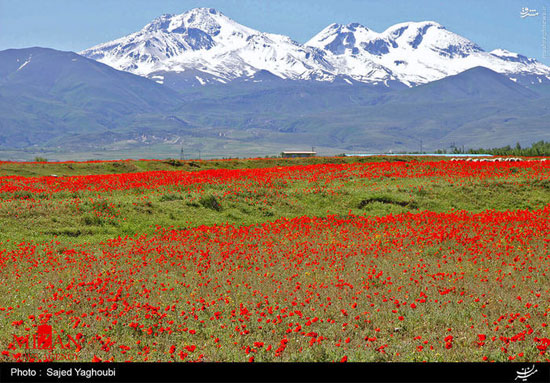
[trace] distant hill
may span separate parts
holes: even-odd
[[[461,99],[492,101],[500,99],[507,101],[533,99],[538,97],[537,93],[511,80],[505,76],[490,69],[483,67],[475,67],[459,74],[451,76],[420,86],[408,89],[401,93],[401,97],[414,99],[416,103],[425,102],[452,102]]]
[[[489,69],[478,67],[454,76],[416,87],[397,90],[370,87],[359,83],[353,86],[321,83],[313,84],[297,84],[242,93],[240,89],[229,91],[224,95],[218,94],[192,100],[182,106],[179,112],[195,125],[215,125],[229,130],[254,131],[256,136],[268,141],[284,143],[298,140],[313,145],[338,147],[344,151],[419,150],[419,140],[423,140],[424,148],[443,148],[455,143],[477,147],[489,145],[514,143],[518,141],[528,144],[542,138],[550,138],[550,130],[546,119],[549,99]]]
[[[9,147],[20,147],[55,143],[58,138],[93,134],[118,135],[130,125],[138,123],[142,115],[147,115],[147,123],[150,127],[156,123],[162,124],[163,117],[158,113],[167,113],[181,103],[179,94],[148,79],[115,69],[71,52],[63,52],[45,48],[29,48],[0,51],[0,146]]]
[[[425,150],[433,150],[455,144],[473,148],[503,146],[519,141],[523,146],[541,140],[550,140],[550,97],[536,87],[529,89],[490,69],[479,67],[420,86],[399,89],[370,85],[348,78],[332,82],[321,82],[286,80],[274,77],[268,72],[259,72],[250,78],[200,87],[186,87],[177,92],[160,82],[117,70],[73,53],[41,48],[0,51],[0,150],[16,149],[35,150],[41,149],[70,150],[117,150],[124,148],[183,146],[187,149],[211,151],[221,156],[255,152],[274,154],[285,148],[314,146],[335,152],[418,150],[421,139]],[[165,77],[171,81],[184,81],[182,77]]]

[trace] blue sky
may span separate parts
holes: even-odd
[[[542,8],[546,5],[548,15],[547,38],[550,46],[550,0],[326,0],[101,0],[0,0],[0,49],[40,46],[64,50],[79,51],[99,43],[111,40],[136,31],[156,17],[164,13],[182,13],[194,7],[213,7],[240,23],[262,31],[285,34],[302,44],[332,22],[343,23],[358,22],[379,32],[398,22],[430,20],[437,21],[449,29],[474,41],[486,50],[502,48],[521,53],[550,65],[550,53],[543,59],[543,47]],[[538,11],[540,16],[521,18],[520,11],[526,7]]]

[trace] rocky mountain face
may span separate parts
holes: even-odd
[[[0,52],[0,153],[13,150],[96,151],[107,153],[123,150],[134,150],[139,154],[146,146],[153,157],[172,155],[182,149],[211,154],[216,157],[275,154],[286,148],[300,149],[314,146],[324,153],[372,151],[376,152],[418,150],[418,142],[422,141],[424,150],[434,150],[454,145],[477,148],[531,143],[550,139],[550,68],[530,58],[500,49],[486,53],[481,47],[433,22],[399,24],[379,33],[359,24],[330,25],[305,44],[300,44],[285,36],[260,32],[239,24],[213,9],[200,8],[178,15],[161,16],[134,34],[86,50],[80,54],[44,48],[11,49]]]
[[[242,25],[212,8],[198,8],[179,15],[164,15],[154,20],[136,33],[84,50],[79,54],[121,70],[148,77],[163,84],[166,76],[171,77],[172,83],[205,85],[209,83],[222,84],[236,80],[258,82],[257,73],[268,72],[280,79],[330,82],[343,81],[351,84],[355,81],[369,84],[386,86],[399,85],[413,86],[430,82],[480,66],[488,68],[522,84],[550,83],[550,68],[533,59],[501,49],[487,52],[473,42],[432,21],[403,23],[395,25],[380,33],[357,23],[345,25],[331,24],[303,45],[283,35],[260,32]]]

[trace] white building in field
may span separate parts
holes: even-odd
[[[284,151],[281,153],[282,157],[288,158],[301,157],[311,157],[316,156],[317,153],[314,151]]]

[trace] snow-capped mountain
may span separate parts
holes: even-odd
[[[475,43],[446,29],[436,22],[411,22],[394,25],[380,34],[356,23],[347,25],[331,24],[305,44],[328,52],[326,58],[342,74],[346,74],[360,81],[365,74],[363,62],[373,62],[387,69],[400,81],[408,85],[422,84],[460,73],[466,70],[479,66],[485,67],[508,76],[516,80],[528,76],[537,76],[545,80],[550,80],[550,68],[533,59],[500,49],[487,53]]]
[[[211,8],[198,8],[179,15],[162,15],[136,33],[87,49],[79,54],[119,69],[148,77],[160,83],[168,76],[194,81],[203,84],[210,82],[224,83],[237,79],[254,79],[256,75],[270,73],[282,79],[327,81],[332,82],[338,79],[353,84],[353,80],[365,83],[390,85],[397,82],[412,86],[437,80],[479,66],[491,69],[521,83],[550,82],[550,67],[521,55],[500,49],[488,53],[473,42],[448,30],[436,22],[413,22],[398,24],[379,34],[357,23],[346,25],[332,24],[302,45],[283,35],[260,32],[242,25]]]
[[[164,15],[154,20],[140,31],[114,41],[99,45],[81,52],[83,56],[94,59],[118,69],[149,77],[156,72],[180,72],[191,71],[201,83],[213,78],[223,82],[237,78],[251,76],[261,70],[266,70],[279,77],[293,79],[330,78],[334,68],[324,58],[324,52],[311,47],[302,46],[286,36],[260,32],[237,23],[214,9],[208,8],[198,8],[179,15]],[[161,82],[163,76],[157,74],[155,79]],[[201,73],[205,73],[204,78],[200,77]]]

